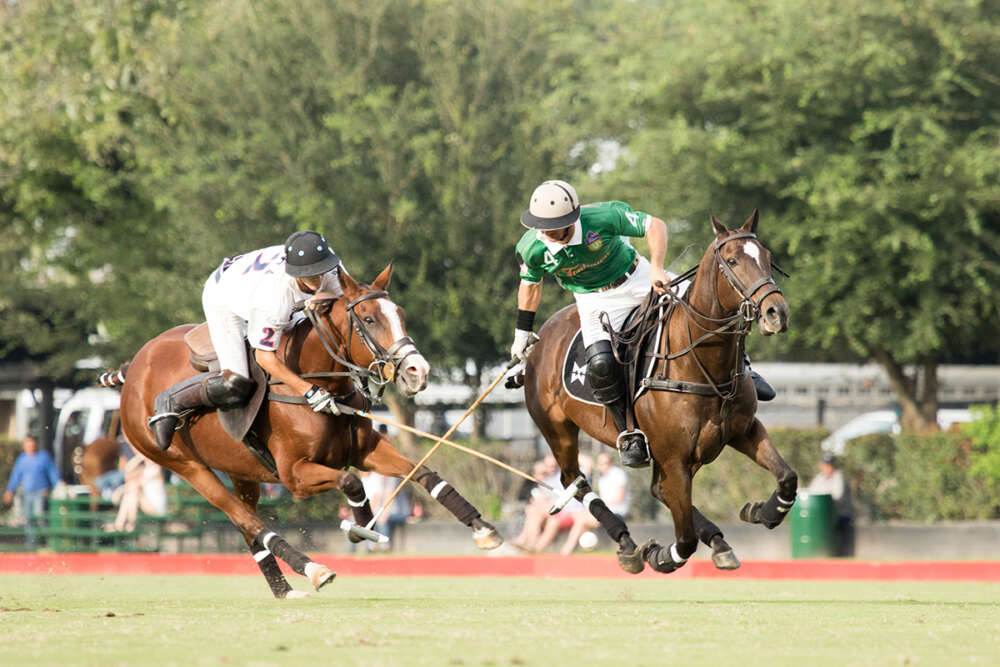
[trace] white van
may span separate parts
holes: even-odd
[[[846,442],[867,435],[886,433],[897,436],[901,431],[898,412],[894,410],[878,410],[863,414],[849,421],[834,431],[820,443],[823,452],[839,456],[844,453]],[[973,421],[974,417],[968,409],[939,409],[937,413],[937,420],[940,430],[947,431],[953,424]]]
[[[63,404],[58,414],[53,443],[53,457],[63,480],[73,484],[79,477],[82,467],[82,455],[85,446],[97,439],[106,436],[115,436],[120,428],[119,421],[120,395],[118,391],[101,387],[78,390]]]

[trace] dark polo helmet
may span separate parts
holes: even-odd
[[[551,180],[543,183],[535,189],[531,196],[528,209],[522,213],[520,220],[523,226],[533,229],[546,230],[560,229],[574,224],[580,219],[580,205],[578,196],[573,186],[562,180]]]
[[[297,231],[288,237],[284,245],[286,256],[286,274],[298,278],[316,276],[323,274],[338,266],[340,262],[340,258],[329,246],[324,237],[313,231]]]

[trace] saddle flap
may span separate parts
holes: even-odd
[[[217,355],[212,344],[207,322],[204,322],[189,330],[184,336],[185,343],[187,344],[190,352],[190,363],[196,370],[203,371],[209,370],[211,363],[217,359]]]

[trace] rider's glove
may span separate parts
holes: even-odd
[[[337,415],[341,414],[333,398],[326,389],[313,385],[304,395],[308,403],[313,410],[317,412],[327,411]]]
[[[512,360],[519,362],[523,362],[527,357],[531,347],[538,338],[530,331],[519,329],[515,329],[514,340],[510,350]]]

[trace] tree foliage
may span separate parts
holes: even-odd
[[[876,358],[890,371],[910,424],[933,414],[937,363],[1000,354],[994,336],[1000,317],[992,287],[1000,272],[998,10],[995,0],[891,0],[885,3],[777,0],[702,4],[605,0],[501,3],[284,0],[119,1],[33,0],[0,8],[0,300],[6,356],[16,349],[51,358],[52,372],[67,372],[74,352],[89,356],[96,331],[108,358],[124,359],[154,334],[178,322],[199,320],[201,283],[223,256],[278,242],[296,228],[324,231],[357,278],[369,279],[391,260],[395,263],[394,297],[408,310],[408,328],[434,366],[466,371],[470,381],[503,356],[511,330],[516,276],[512,248],[521,231],[517,218],[536,182],[552,177],[572,179],[585,200],[619,198],[669,221],[673,250],[706,243],[709,211],[734,224],[759,206],[762,237],[793,277],[784,287],[792,306],[792,331],[783,342],[753,343],[757,353],[801,359]],[[543,315],[570,301],[560,290],[546,290]],[[43,326],[29,314],[43,312],[51,321]]]

